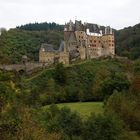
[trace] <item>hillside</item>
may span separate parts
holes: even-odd
[[[64,139],[73,140],[101,139],[122,140],[139,140],[140,132],[140,105],[139,107],[140,99],[140,60],[132,62],[125,59],[118,60],[109,58],[96,60],[88,60],[80,63],[65,67],[61,64],[56,65],[55,68],[47,69],[38,72],[37,74],[29,76],[25,75],[19,75],[21,73],[0,71],[0,135],[2,140],[17,140],[20,136],[21,139],[46,140],[60,140]],[[94,102],[99,101],[101,102]]]
[[[36,23],[32,24],[28,24],[20,26],[15,29],[12,29],[8,31],[4,31],[0,37],[0,59],[1,59],[0,63],[20,63],[22,55],[27,55],[31,61],[38,61],[38,53],[41,43],[47,42],[51,44],[53,44],[55,49],[59,47],[61,40],[63,40],[63,25],[61,25],[54,23]],[[121,56],[125,56],[131,59],[135,59],[139,58],[140,54],[140,24],[137,24],[137,25],[119,30],[115,32],[116,40],[116,54]]]
[[[116,49],[117,55],[125,56],[131,59],[136,59],[140,57],[140,23],[132,27],[125,28],[121,30],[116,31]]]
[[[111,95],[114,90],[119,90],[119,91],[123,90],[128,89],[129,83],[125,66],[119,62],[115,61],[117,60],[112,60],[108,59],[110,60],[90,60],[83,62],[85,63],[78,64],[72,65],[74,66],[65,67],[64,68],[62,64],[58,64],[58,66],[56,66],[56,71],[55,69],[45,70],[39,74],[31,78],[27,79],[26,80],[27,84],[26,86],[31,88],[32,89],[32,93],[36,92],[40,92],[39,97],[37,101],[44,105],[48,104],[52,102],[58,103],[61,102],[66,102],[87,101],[103,101],[103,99],[108,98],[106,97]],[[117,83],[117,88],[116,86]]]
[[[38,61],[38,57],[39,49],[42,43],[47,42],[51,44],[53,44],[55,49],[59,47],[61,40],[63,40],[63,31],[59,30],[59,29],[53,30],[53,28],[55,29],[55,27],[48,27],[48,29],[39,31],[38,30],[34,31],[26,30],[22,30],[23,27],[25,26],[21,26],[21,29],[9,29],[11,30],[3,32],[0,38],[0,59],[1,59],[0,63],[20,63],[21,61],[22,55],[26,55],[29,57],[30,61]]]

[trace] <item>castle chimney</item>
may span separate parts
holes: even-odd
[[[101,29],[100,32],[101,37],[103,34]]]
[[[113,34],[112,28],[110,28],[110,34]]]
[[[69,30],[67,28],[67,24],[65,22],[64,31],[65,31]]]
[[[105,27],[105,34],[107,34],[107,27]]]

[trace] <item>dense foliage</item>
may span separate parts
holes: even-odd
[[[125,28],[121,30],[116,31],[115,36],[116,34],[116,50],[118,55],[125,56],[131,59],[136,59],[140,57],[140,24],[138,24],[132,27]]]
[[[75,64],[74,66],[70,67],[65,67],[61,64],[56,65],[55,69],[47,70],[44,71],[39,75],[35,77],[28,81],[26,86],[31,87],[32,87],[31,93],[37,92],[41,91],[42,92],[38,95],[39,97],[36,102],[38,103],[38,102],[42,104],[43,105],[53,103],[66,102],[87,101],[102,101],[113,93],[114,89],[115,90],[119,91],[128,90],[130,83],[126,73],[125,74],[124,66],[120,63],[115,60],[112,60],[108,59],[106,60],[90,60],[80,65]],[[28,103],[31,104],[31,102]]]
[[[63,31],[64,27],[64,25],[60,25],[55,23],[56,22],[49,23],[46,22],[42,23],[31,23],[24,25],[16,27],[19,29],[31,31],[40,31],[43,30],[41,31],[48,30],[54,30]]]

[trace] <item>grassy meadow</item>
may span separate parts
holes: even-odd
[[[65,107],[71,108],[70,109],[73,111],[75,111],[79,113],[82,118],[87,118],[91,113],[95,113],[96,115],[104,113],[103,112],[103,103],[101,102],[77,102],[75,103],[61,103],[56,105],[60,108]]]

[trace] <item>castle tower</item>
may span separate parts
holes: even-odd
[[[110,26],[106,26],[108,27],[105,27],[105,32],[106,36],[108,34],[113,34],[113,31],[111,27]]]
[[[69,31],[73,31],[73,25],[74,25],[72,21],[70,19],[69,26]]]
[[[113,34],[113,31],[111,27],[110,30],[110,34]]]
[[[67,25],[65,22],[64,31],[67,31],[68,30]]]

